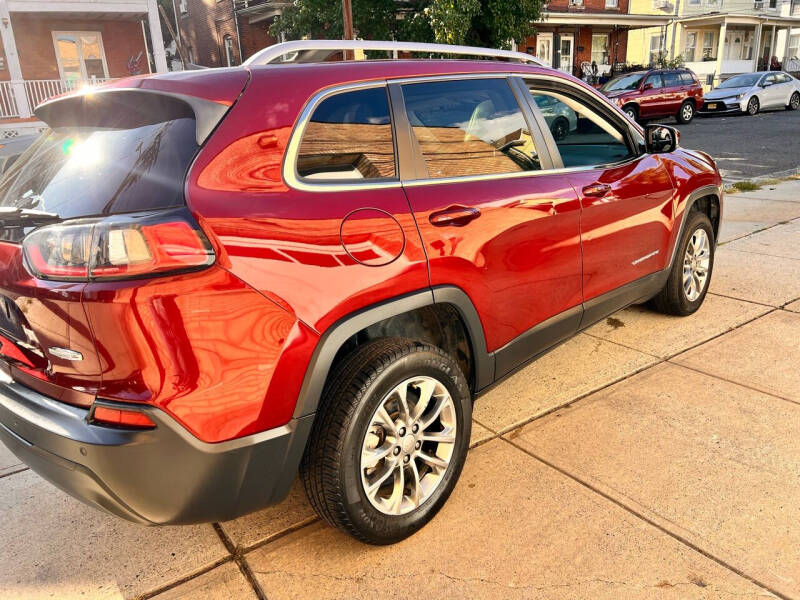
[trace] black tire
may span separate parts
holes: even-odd
[[[789,103],[785,106],[787,110],[797,110],[800,106],[800,92],[795,92],[791,95]]]
[[[689,100],[685,100],[682,104],[676,116],[677,123],[683,124],[690,123],[693,119],[696,113],[694,103]]]
[[[750,116],[754,116],[759,112],[760,108],[760,104],[759,100],[757,96],[752,96],[748,102],[746,110],[746,114]]]
[[[625,105],[622,110],[635,122],[638,122],[639,116],[639,112],[638,107],[634,104]]]
[[[317,513],[333,526],[363,542],[380,545],[395,543],[413,534],[434,517],[450,495],[460,475],[469,445],[471,422],[472,399],[465,377],[452,357],[437,347],[401,338],[385,338],[368,343],[339,364],[327,383],[300,468],[300,474],[308,499]],[[361,459],[362,445],[378,408],[397,385],[414,376],[431,377],[443,384],[452,397],[457,426],[454,446],[450,461],[438,485],[426,500],[406,514],[390,515],[377,509],[367,496],[362,483]]]
[[[564,117],[560,116],[554,120],[550,128],[554,139],[558,141],[566,138],[569,132],[569,121]]]
[[[651,306],[660,313],[681,316],[687,316],[697,311],[702,304],[707,293],[712,276],[716,246],[712,224],[706,214],[697,210],[693,210],[688,216],[686,225],[678,246],[674,262],[667,281],[664,287],[650,302]],[[689,243],[695,232],[702,228],[708,237],[710,256],[706,280],[703,288],[698,297],[693,301],[688,298],[683,285],[684,261]]]

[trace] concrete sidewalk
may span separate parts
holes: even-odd
[[[298,485],[285,503],[232,522],[181,528],[141,528],[87,508],[38,478],[0,447],[0,598],[448,598],[452,597],[593,598],[800,598],[800,250],[800,181],[790,181],[752,192],[728,195],[711,289],[703,308],[690,318],[662,317],[640,306],[628,309],[584,332],[509,379],[476,402],[472,449],[456,492],[433,522],[412,538],[391,547],[370,547],[356,542],[316,520]]]

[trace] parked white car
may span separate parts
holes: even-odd
[[[698,113],[702,116],[713,114],[741,112],[753,115],[764,109],[784,108],[795,111],[800,105],[800,81],[785,72],[779,71],[764,71],[739,75],[729,78],[705,95],[705,101]]]
[[[553,135],[556,140],[563,140],[568,134],[577,129],[578,121],[576,113],[569,106],[553,97],[542,95],[535,95],[534,99]]]

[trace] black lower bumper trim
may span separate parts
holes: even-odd
[[[208,444],[197,439],[164,412],[151,407],[133,407],[146,413],[157,425],[154,430],[136,431],[99,427],[86,422],[87,410],[63,404],[16,383],[0,382],[0,440],[21,460],[42,477],[80,500],[128,520],[145,524],[185,524],[228,520],[281,501],[286,497],[297,472],[314,415],[293,420],[285,426],[227,442]]]

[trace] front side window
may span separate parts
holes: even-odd
[[[628,159],[634,155],[627,142],[622,126],[614,123],[592,108],[590,104],[577,96],[556,91],[537,89],[534,84],[528,83],[533,99],[537,106],[546,105],[548,109],[540,108],[559,149],[563,163],[566,168],[612,164]],[[569,123],[566,131],[554,129],[554,124],[562,115]]]
[[[649,85],[652,86],[652,89],[657,89],[662,88],[664,84],[663,85],[662,77],[660,73],[656,73],[648,76],[645,82],[645,86]]]
[[[53,36],[60,74],[62,79],[69,81],[76,81],[108,77],[105,56],[103,49],[101,34],[97,32],[54,32]]]
[[[592,46],[591,57],[592,61],[599,65],[602,64],[608,64],[608,50],[609,34],[594,34],[592,37]]]
[[[511,173],[541,169],[527,123],[507,81],[498,79],[443,81],[405,84],[403,88],[406,113],[427,167],[429,177],[438,178]]]
[[[387,179],[395,177],[395,156],[390,115],[386,90],[383,86],[339,93],[326,98],[316,107],[305,129],[298,152],[297,173],[304,178],[314,180],[346,180]]]

